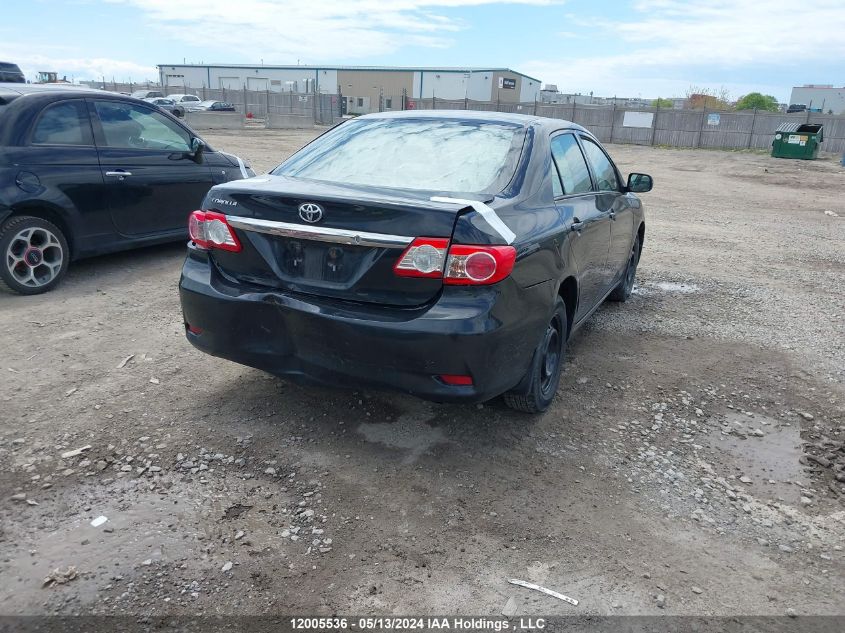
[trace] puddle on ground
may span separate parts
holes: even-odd
[[[636,285],[632,292],[643,296],[657,293],[682,294],[690,294],[700,292],[700,287],[695,284],[676,282],[663,281],[659,282],[640,284]]]
[[[405,412],[393,423],[362,423],[357,430],[368,441],[382,444],[389,447],[408,451],[403,463],[412,463],[435,445],[448,441],[441,428],[431,426],[427,423],[435,417],[430,403],[421,402],[412,406],[411,410]]]
[[[697,285],[693,284],[670,282],[658,282],[653,285],[664,292],[687,294],[699,292],[701,290]]]
[[[182,538],[186,523],[196,515],[196,509],[187,503],[174,504],[171,498],[162,499],[154,493],[140,494],[127,509],[110,497],[106,502],[95,501],[91,512],[74,513],[61,520],[52,531],[34,530],[17,541],[18,547],[7,557],[4,572],[6,578],[16,580],[15,596],[3,595],[4,607],[25,610],[33,607],[48,596],[40,593],[43,580],[53,569],[74,566],[79,576],[71,582],[76,597],[83,602],[96,601],[101,586],[114,574],[128,575],[149,559],[151,567],[163,561],[171,562],[189,554],[191,545]],[[109,520],[99,528],[90,525],[91,518],[102,513]],[[170,528],[179,524],[179,531]]]
[[[737,476],[735,487],[743,487],[757,498],[771,500],[781,499],[788,503],[797,505],[801,494],[799,486],[789,482],[799,481],[806,484],[806,476],[799,461],[802,451],[799,425],[786,426],[774,419],[756,415],[753,419],[733,412],[726,417],[732,428],[747,432],[758,428],[765,434],[761,437],[750,435],[745,439],[733,434],[724,435],[717,430],[712,437],[712,446],[723,451],[738,469],[731,472]],[[744,474],[753,481],[749,484],[741,484],[738,478]]]

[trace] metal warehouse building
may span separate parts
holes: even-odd
[[[350,113],[365,113],[378,110],[380,101],[382,110],[401,109],[400,98],[467,99],[481,101],[499,101],[503,103],[531,102],[538,98],[541,84],[540,80],[506,68],[427,68],[330,66],[211,65],[159,64],[160,84],[173,92],[174,88],[198,90],[204,88],[215,89],[305,93],[340,94],[345,99],[346,111]]]
[[[810,109],[816,110],[826,113],[830,112],[836,115],[841,114],[845,114],[845,87],[841,87],[837,88],[832,85],[815,85],[809,84],[798,87],[793,87],[791,93],[790,104],[804,104]]]

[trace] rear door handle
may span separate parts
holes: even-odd
[[[575,231],[579,232],[584,228],[585,224],[585,222],[579,221],[577,219],[571,224],[570,229],[571,231]]]
[[[127,177],[132,176],[132,173],[124,170],[118,170],[114,171],[109,171],[105,172],[105,175],[111,177],[117,177],[120,181]]]

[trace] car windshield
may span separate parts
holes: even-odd
[[[494,193],[502,189],[512,176],[522,144],[524,129],[521,125],[497,122],[450,119],[403,119],[375,118],[350,121],[321,137],[274,170],[273,174],[331,182],[426,191],[474,193]]]

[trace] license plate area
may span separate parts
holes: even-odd
[[[372,266],[382,249],[376,249],[368,247],[352,246],[292,238],[276,237],[272,244],[273,255],[283,279],[293,282],[310,282],[336,284],[345,286],[351,284]]]

